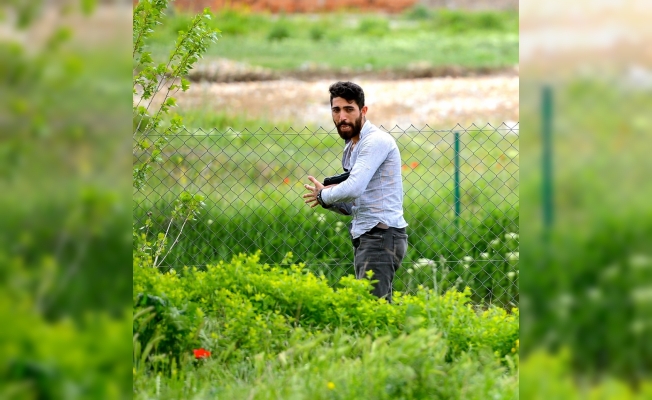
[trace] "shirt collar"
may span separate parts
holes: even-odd
[[[363,136],[367,134],[371,128],[371,124],[369,120],[367,118],[361,129],[360,135],[360,140],[362,140]],[[346,139],[345,142],[345,144],[349,144],[351,141],[351,139]]]

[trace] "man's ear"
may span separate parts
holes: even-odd
[[[361,110],[361,114],[364,116],[366,116],[366,115],[368,108],[366,105],[364,106],[363,106]]]

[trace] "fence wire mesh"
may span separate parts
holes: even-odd
[[[179,237],[160,267],[168,269],[189,266],[201,267],[239,254],[260,252],[261,262],[280,265],[301,262],[317,274],[322,274],[335,286],[341,276],[353,275],[353,250],[347,227],[350,218],[319,208],[309,209],[302,197],[308,174],[322,179],[342,172],[341,161],[343,143],[335,130],[302,128],[298,130],[207,130],[187,131],[167,137],[160,164],[156,165],[146,187],[135,192],[134,222],[141,227],[148,217],[154,222],[150,234],[168,231],[171,243]],[[439,130],[428,128],[380,128],[394,136],[401,152],[404,196],[404,217],[408,223],[409,249],[394,280],[394,291],[412,293],[421,285],[442,293],[451,288],[463,289],[469,287],[475,302],[498,304],[507,307],[518,304],[519,215],[518,208],[518,125],[510,126],[503,124],[497,127],[489,125]],[[184,192],[203,195],[204,203],[198,217],[182,226],[181,221],[169,221],[174,201]],[[149,154],[135,154],[135,162]]]

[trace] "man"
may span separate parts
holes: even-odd
[[[367,276],[366,271],[373,271],[372,279],[377,281],[373,286],[373,294],[390,302],[392,298],[392,283],[396,271],[400,266],[407,249],[406,222],[403,217],[403,193],[401,171],[402,164],[400,154],[394,138],[388,133],[382,131],[365,119],[368,107],[364,105],[364,93],[361,87],[351,82],[337,82],[329,87],[332,117],[339,135],[345,142],[342,164],[344,170],[350,172],[348,179],[338,184],[325,187],[312,176],[307,177],[315,186],[303,185],[309,192],[303,195],[306,203],[313,207],[320,206],[336,213],[353,216],[350,232],[354,248],[354,263],[356,278],[361,279]]]

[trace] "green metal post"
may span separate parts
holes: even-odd
[[[551,86],[544,86],[542,94],[542,194],[543,220],[544,228],[547,232],[552,225],[554,218],[553,191],[552,140],[552,110],[553,106],[552,91]]]
[[[459,221],[461,204],[460,197],[460,143],[459,132],[454,132],[454,149],[455,153],[454,160],[454,165],[455,169],[454,176],[454,191],[455,213],[455,225],[459,230]]]

